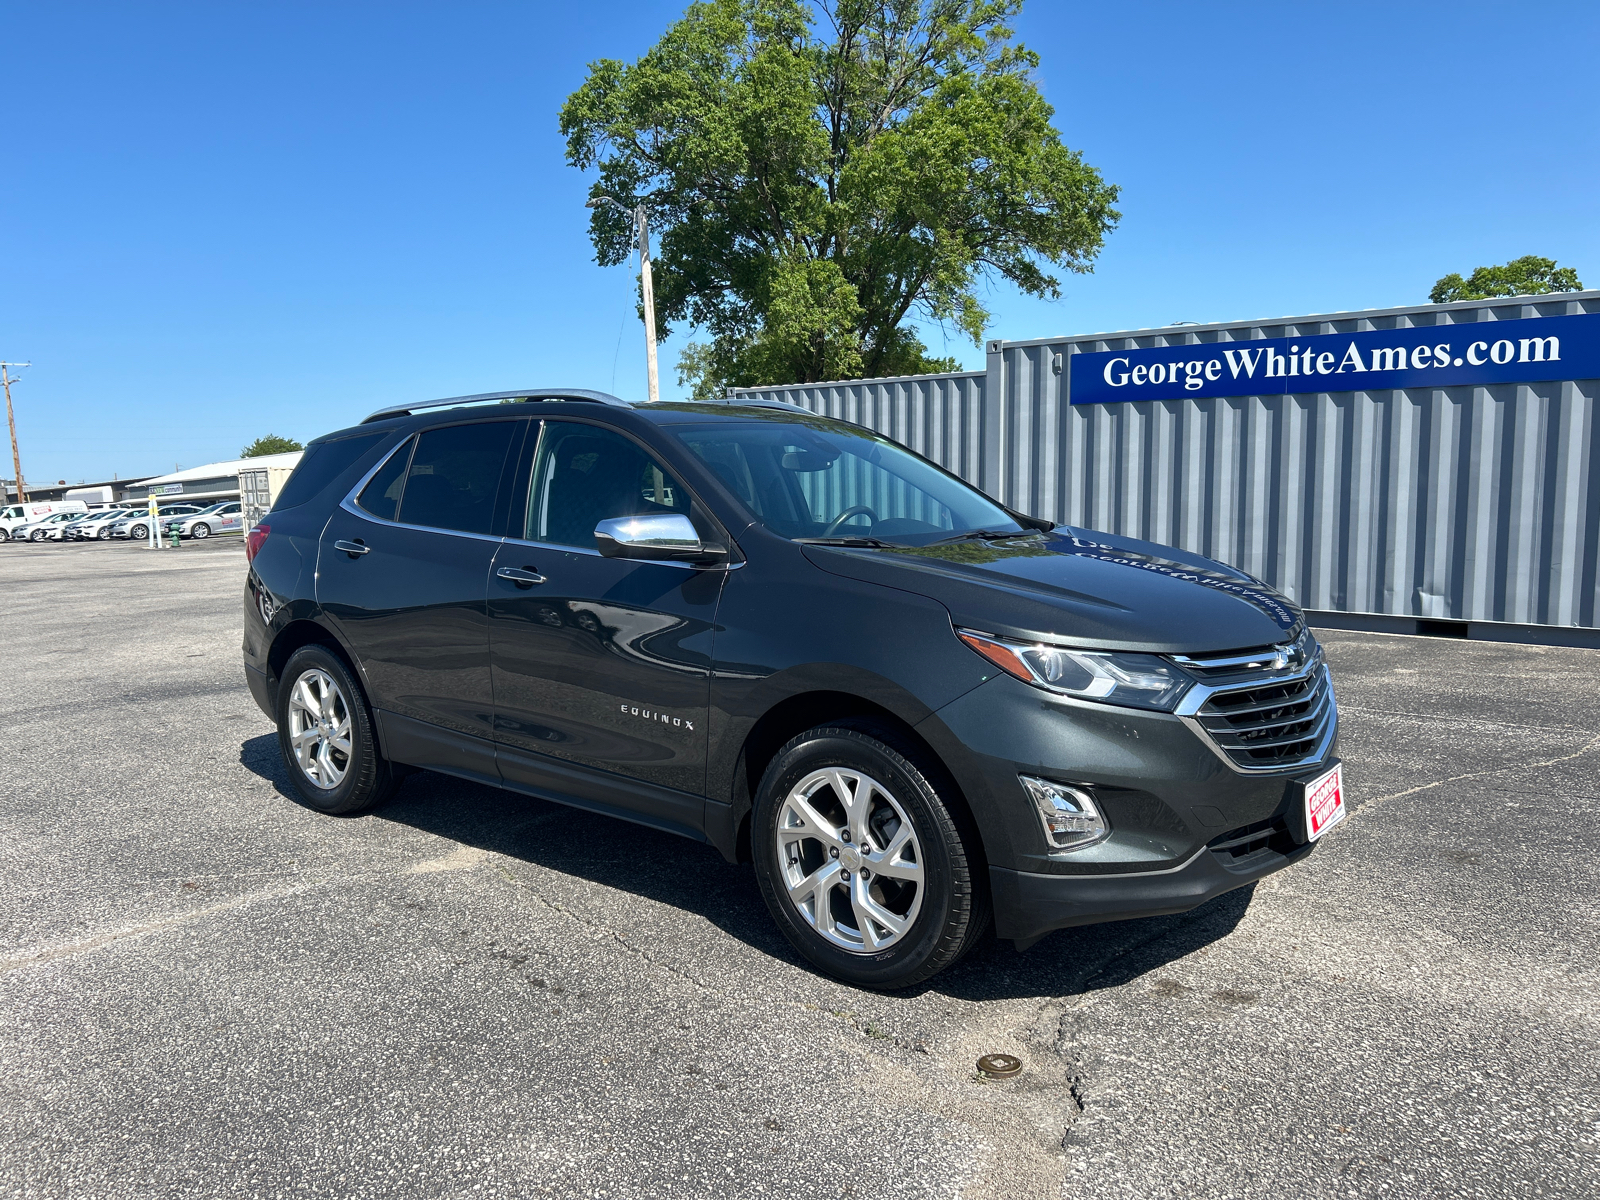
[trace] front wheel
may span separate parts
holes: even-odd
[[[0,528],[0,543],[11,541],[11,535],[9,529]]]
[[[35,529],[30,535],[29,540],[36,543],[41,542],[47,539],[48,535],[46,531],[42,529]]]
[[[190,536],[195,539],[203,539],[209,537],[212,531],[208,523],[204,522],[198,522],[190,529]]]
[[[326,647],[310,644],[295,652],[286,664],[279,683],[275,707],[281,756],[297,793],[308,806],[328,814],[354,813],[385,800],[397,782],[396,772],[380,754],[372,720],[361,689],[346,664]]]
[[[884,989],[913,986],[953,964],[971,945],[987,923],[988,905],[973,835],[963,836],[942,771],[920,762],[921,752],[896,738],[893,731],[849,724],[819,727],[797,736],[778,751],[762,777],[752,816],[752,850],[759,884],[773,917],[795,948],[822,971],[854,985]]]
[[[127,537],[131,540],[143,540],[147,538],[149,531],[147,526],[142,525],[138,525],[130,528],[127,532]]]

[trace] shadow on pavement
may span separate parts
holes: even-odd
[[[431,772],[420,772],[406,779],[393,798],[370,815],[694,913],[759,951],[795,963],[803,963],[771,921],[749,865],[730,866],[714,848],[631,823]],[[909,994],[932,992],[970,1001],[1076,995],[1125,984],[1228,935],[1248,911],[1254,884],[1222,896],[1188,913],[1056,931],[1024,954],[988,935],[966,958]],[[276,734],[251,738],[241,746],[240,763],[298,804],[278,752]]]

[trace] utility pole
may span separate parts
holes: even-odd
[[[602,194],[588,201],[586,207],[594,208],[603,202],[628,216],[634,225],[636,246],[640,256],[640,276],[646,338],[647,370],[647,398],[652,404],[659,399],[655,317],[647,210],[642,203],[630,209],[609,195]]]
[[[0,361],[0,378],[3,382],[11,444],[13,455],[18,504],[25,503],[27,499],[23,480],[10,386],[18,379],[9,375],[9,368],[13,366],[23,368],[31,366],[31,362],[16,363]]]

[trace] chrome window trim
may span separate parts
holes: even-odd
[[[597,550],[533,541],[525,539],[404,523],[385,519],[369,512],[356,503],[356,498],[371,480],[396,453],[407,446],[419,434],[411,433],[381,457],[355,484],[340,502],[340,508],[354,516],[378,525],[394,528],[415,530],[499,543],[604,558]],[[730,570],[744,563],[701,565],[663,560],[651,560],[660,565],[672,566],[691,571],[718,570]],[[628,560],[639,564],[646,560]]]
[[[1295,773],[1324,760],[1337,734],[1339,716],[1332,676],[1320,656],[1312,665],[1298,672],[1266,676],[1249,681],[1218,685],[1196,684],[1187,692],[1174,713],[1225,765],[1238,774],[1251,776]],[[1309,679],[1318,671],[1324,672],[1322,682],[1327,690],[1327,724],[1314,749],[1306,756],[1291,763],[1281,763],[1258,767],[1245,766],[1235,761],[1212,736],[1199,717],[1199,711],[1214,695],[1236,691],[1247,691],[1277,683],[1293,683]]]

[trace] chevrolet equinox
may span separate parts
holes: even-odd
[[[314,440],[271,511],[249,534],[243,658],[252,695],[275,723],[288,777],[305,804],[330,815],[375,805],[415,768],[439,771],[709,842],[731,862],[751,861],[773,918],[797,950],[821,970],[859,986],[897,989],[926,979],[958,959],[988,929],[1024,948],[1055,928],[1187,910],[1303,858],[1343,813],[1334,694],[1322,651],[1295,605],[1257,579],[1214,561],[1157,544],[1057,525],[1010,510],[920,455],[863,428],[776,402],[629,403],[601,393],[558,388],[468,397],[382,410],[358,426]]]

